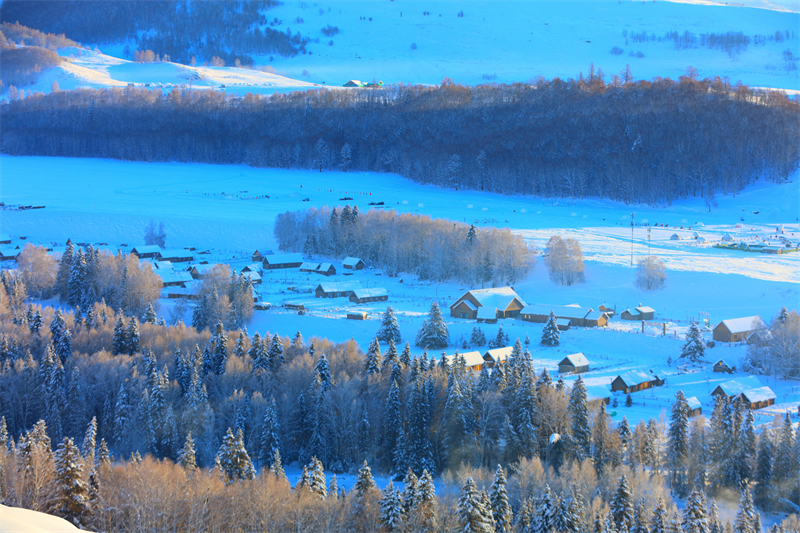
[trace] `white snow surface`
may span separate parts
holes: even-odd
[[[62,518],[39,512],[21,508],[0,505],[0,533],[69,533],[81,531],[73,525]]]

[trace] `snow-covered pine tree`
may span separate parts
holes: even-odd
[[[275,478],[280,481],[288,481],[282,465],[282,462],[279,450],[275,448],[274,454],[272,458],[272,463],[270,467],[270,471]]]
[[[186,436],[185,441],[181,449],[179,450],[177,458],[177,463],[185,470],[190,473],[196,471],[198,467],[196,461],[196,452],[195,443],[190,430]]]
[[[83,521],[89,510],[88,506],[89,494],[88,487],[81,474],[83,469],[80,452],[70,437],[65,437],[54,454],[56,494],[57,502],[55,510],[56,514],[78,526],[83,525]]]
[[[477,326],[474,326],[471,334],[470,341],[470,345],[473,347],[481,347],[486,344],[486,340],[485,335],[481,328]]]
[[[616,489],[610,503],[610,508],[614,518],[614,523],[618,529],[624,526],[629,531],[633,521],[633,514],[634,514],[632,493],[626,476],[623,474],[620,478]]]
[[[495,473],[493,482],[490,488],[491,509],[495,520],[495,531],[498,533],[511,533],[513,524],[513,514],[511,506],[509,502],[506,487],[506,478],[502,466],[498,465]]]
[[[709,533],[709,528],[706,516],[706,501],[702,492],[696,486],[687,499],[682,522],[682,528],[685,533]]]
[[[754,489],[754,503],[761,509],[766,510],[770,510],[772,506],[773,490],[773,460],[774,450],[768,430],[765,429],[760,436],[760,441],[756,463],[755,480],[757,483]]]
[[[220,375],[224,374],[228,356],[227,349],[228,338],[221,321],[218,321],[215,328],[215,332],[209,342],[213,346],[212,357],[212,369],[215,374]]]
[[[140,346],[140,335],[138,322],[135,317],[131,317],[126,333],[127,349],[127,354],[132,355],[139,352]]]
[[[157,323],[157,316],[154,310],[152,303],[150,303],[145,313],[142,317],[142,323],[153,324]]]
[[[250,458],[244,446],[244,439],[241,429],[235,437],[230,427],[224,437],[216,458],[224,475],[227,484],[240,480],[249,480],[255,478],[255,471]]]
[[[309,467],[309,471],[308,490],[313,494],[324,500],[327,496],[327,491],[326,480],[322,463],[317,457],[312,457]]]
[[[402,352],[399,357],[400,361],[404,368],[410,367],[411,363],[411,350],[410,343],[406,342]]]
[[[461,492],[457,505],[457,512],[461,527],[460,531],[467,533],[490,533],[494,529],[488,517],[488,510],[483,507],[481,495],[472,477],[467,477],[463,486]]]
[[[693,321],[686,336],[686,342],[683,346],[679,357],[688,359],[691,362],[697,364],[705,357],[705,344],[703,340],[702,333],[697,323]]]
[[[681,496],[685,495],[687,484],[685,476],[685,471],[688,449],[688,440],[689,408],[685,397],[682,391],[678,391],[675,396],[676,400],[672,405],[670,425],[668,431],[668,449],[667,453],[672,476],[671,481],[672,489]]]
[[[550,315],[542,331],[541,343],[543,346],[554,347],[560,345],[560,333],[557,325],[555,316],[553,311],[551,311]]]
[[[359,469],[357,478],[354,487],[356,494],[358,500],[363,500],[365,496],[369,494],[371,491],[376,490],[376,485],[369,466],[365,459],[363,467]]]
[[[668,533],[668,515],[665,503],[662,497],[659,497],[658,502],[654,510],[650,525],[651,529],[651,533]]]
[[[328,361],[324,353],[320,355],[315,366],[315,370],[319,375],[321,384],[323,391],[329,390],[332,386],[332,379]]]
[[[253,361],[253,368],[254,372],[265,372],[269,367],[269,360],[264,342],[257,331],[252,338],[250,348],[247,353]]]
[[[400,332],[399,325],[394,313],[392,306],[388,306],[386,310],[382,315],[381,320],[381,324],[376,336],[379,341],[388,343],[391,340],[397,343],[402,342],[402,337]]]
[[[380,361],[382,356],[381,353],[378,339],[376,338],[371,341],[365,356],[364,367],[364,371],[367,376],[374,374],[380,373]]]
[[[435,349],[445,348],[450,344],[449,332],[445,323],[440,308],[435,300],[431,305],[428,319],[424,322],[416,341],[417,346]]]
[[[733,529],[734,533],[761,533],[760,529],[756,530],[756,524],[757,518],[753,503],[752,496],[748,485],[744,484],[742,491],[740,502],[740,506],[733,525]]]
[[[410,468],[408,468],[406,475],[403,481],[404,488],[402,494],[403,506],[406,514],[410,512],[416,506],[419,487],[418,486],[418,478]]]
[[[97,426],[97,419],[95,415],[90,422],[87,428],[81,448],[81,452],[85,462],[85,464],[90,465],[94,464],[95,460],[96,448]]]
[[[115,324],[112,341],[112,354],[115,355],[124,354],[128,353],[127,330],[123,315],[119,314]]]
[[[335,474],[332,477],[328,487],[327,493],[334,499],[338,499],[339,495],[339,489],[337,477]]]
[[[391,480],[381,493],[381,497],[379,501],[380,509],[380,522],[386,527],[388,531],[394,531],[399,528],[404,514],[404,508],[402,498],[399,489],[395,488]]]
[[[276,404],[274,396],[266,409],[262,425],[260,445],[260,459],[263,467],[270,467],[276,450],[281,449],[280,432],[280,426],[277,419]]]
[[[271,370],[275,372],[280,369],[285,361],[283,344],[280,336],[276,333],[272,338],[267,354]]]

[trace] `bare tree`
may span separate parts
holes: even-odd
[[[546,248],[546,256],[545,261],[549,271],[549,275],[551,280],[562,285],[570,285],[583,282],[585,267],[583,263],[583,258],[582,251],[578,242],[574,238],[563,239],[557,235],[550,238]]]
[[[155,221],[151,220],[145,228],[144,239],[146,245],[157,245],[164,250],[165,244],[166,236],[163,222],[161,222],[156,225]]]

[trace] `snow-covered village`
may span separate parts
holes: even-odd
[[[586,533],[800,533],[800,5],[796,0],[690,1],[294,1],[1,1],[0,15],[0,532],[319,531]]]

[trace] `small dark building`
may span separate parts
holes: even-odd
[[[656,375],[643,371],[632,371],[619,375],[612,381],[611,388],[612,391],[621,391],[627,394],[663,385],[664,381],[659,379]]]
[[[685,399],[688,405],[689,410],[688,414],[690,418],[698,416],[702,413],[702,406],[700,402],[697,398],[693,396]]]
[[[292,253],[290,254],[274,254],[265,256],[262,263],[265,270],[283,269],[300,267],[303,263],[303,259],[302,254],[296,253]]]
[[[343,268],[350,270],[361,270],[366,268],[366,264],[360,258],[352,257],[346,257],[343,262]]]
[[[388,299],[388,294],[386,289],[382,288],[369,288],[365,289],[356,289],[350,294],[349,299],[352,302],[360,304],[372,302],[387,301]]]
[[[330,263],[321,263],[315,271],[316,273],[321,274],[327,276],[331,276],[336,274],[336,270],[334,266]]]
[[[733,369],[723,360],[721,359],[715,363],[713,368],[713,372],[718,373],[724,373],[733,374]]]
[[[583,353],[576,353],[567,356],[559,362],[559,373],[580,373],[588,371],[590,363]]]
[[[148,245],[144,246],[136,246],[131,249],[131,253],[135,255],[141,259],[150,258],[154,258],[158,257],[161,252],[160,246],[155,245]]]

